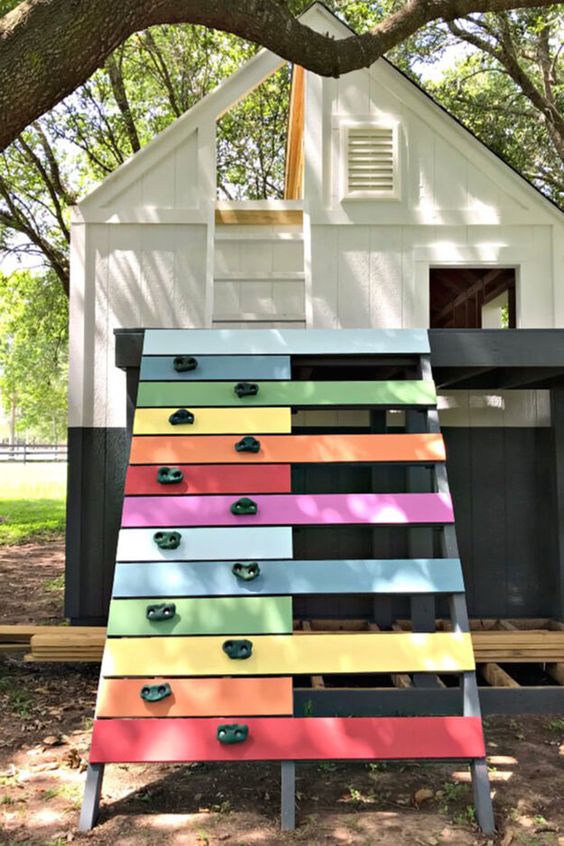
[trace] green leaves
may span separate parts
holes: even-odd
[[[53,273],[35,275],[29,271],[18,271],[9,276],[0,276],[0,393],[5,413],[9,416],[15,408],[16,432],[52,442],[60,442],[66,440],[66,414],[67,342],[68,338],[67,317],[67,301],[59,282]]]

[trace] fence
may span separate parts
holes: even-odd
[[[66,462],[68,457],[67,444],[27,444],[0,444],[0,461],[25,462],[33,461],[38,462],[53,461]]]

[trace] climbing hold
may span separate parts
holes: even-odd
[[[238,452],[245,452],[258,453],[260,450],[260,441],[252,436],[245,436],[239,441],[235,445],[235,450]]]
[[[245,382],[240,382],[235,385],[234,390],[235,394],[240,398],[248,396],[256,396],[259,391],[259,385],[255,383]]]
[[[174,550],[180,545],[182,535],[176,531],[158,531],[153,535],[153,539],[156,545],[161,549],[165,550],[169,549]]]
[[[258,505],[251,499],[244,497],[239,499],[230,506],[231,513],[235,515],[256,515],[258,511]]]
[[[171,425],[190,424],[194,423],[194,414],[188,410],[184,408],[179,409],[169,416],[169,421]]]
[[[245,660],[252,656],[252,642],[245,639],[236,639],[234,640],[228,640],[224,642],[222,648],[229,658],[235,660]]]
[[[183,472],[178,468],[172,468],[164,466],[158,469],[157,474],[157,482],[164,485],[169,484],[176,484],[182,482],[184,478]]]
[[[216,735],[218,742],[225,744],[233,744],[240,743],[246,740],[249,732],[247,724],[222,724],[218,726]]]
[[[146,609],[146,618],[153,622],[159,622],[171,619],[175,616],[176,611],[176,607],[174,603],[161,603],[159,604],[148,605]]]
[[[261,571],[258,562],[249,562],[245,563],[237,562],[232,566],[232,571],[235,576],[243,581],[249,581],[253,580],[259,576]]]
[[[166,683],[160,683],[162,684],[148,685],[144,685],[140,691],[140,697],[147,702],[157,702],[166,698],[172,694],[172,690],[170,684]]]
[[[198,360],[192,356],[182,355],[174,357],[173,364],[175,371],[180,372],[186,372],[194,370],[198,365]]]

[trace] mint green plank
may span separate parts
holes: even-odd
[[[146,615],[147,606],[162,603],[162,599],[155,598],[141,599],[113,599],[110,606],[107,634],[111,636],[166,635],[261,634],[292,633],[292,599],[288,596],[277,597],[169,598],[166,602],[174,602],[176,609],[175,616],[167,620],[158,622],[147,620]]]
[[[197,383],[145,382],[139,384],[137,407],[167,407],[286,406],[302,407],[317,406],[337,406],[341,407],[360,406],[383,406],[388,407],[419,406],[428,407],[436,404],[436,395],[434,383],[427,381],[330,381],[325,382],[295,381],[280,381],[276,382],[257,382],[259,390],[256,396],[239,397],[234,393],[235,382],[201,382]]]

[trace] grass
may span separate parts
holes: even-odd
[[[53,462],[23,463],[3,462],[0,467],[0,545],[19,544],[33,541],[50,539],[62,536],[65,526],[66,464]]]

